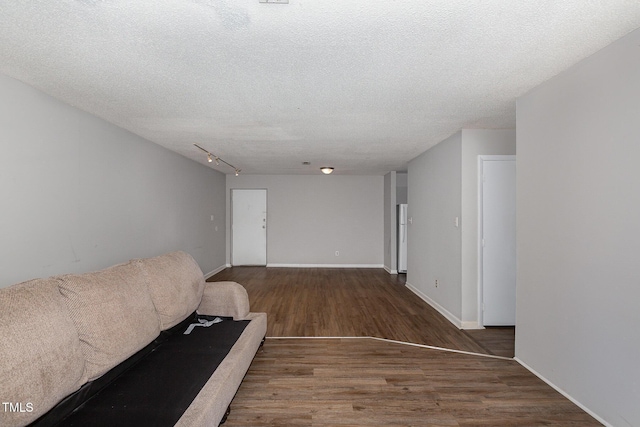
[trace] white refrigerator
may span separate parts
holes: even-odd
[[[397,221],[398,225],[397,232],[397,269],[398,273],[406,273],[407,271],[407,204],[399,204],[397,207]]]

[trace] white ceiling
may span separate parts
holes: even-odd
[[[515,98],[629,32],[640,27],[640,1],[636,0],[401,0],[291,0],[289,5],[261,4],[256,0],[0,0],[0,71],[205,165],[207,157],[193,145],[194,141],[247,173],[319,173],[319,166],[332,165],[339,174],[378,174],[405,169],[408,161],[462,128],[515,128]],[[209,165],[225,173],[233,173],[229,167]]]

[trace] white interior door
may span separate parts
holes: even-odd
[[[482,251],[481,255],[482,269],[482,305],[483,309],[482,322],[484,326],[500,326],[515,325],[516,317],[516,163],[513,156],[503,156],[503,160],[482,160],[482,190],[481,194],[482,210],[481,243]]]
[[[232,202],[232,264],[236,266],[245,265],[266,265],[266,250],[267,202],[265,189],[233,189],[231,194]]]

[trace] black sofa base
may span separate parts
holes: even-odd
[[[66,398],[46,414],[30,425],[37,427],[54,426],[64,427],[81,426],[114,426],[135,427],[143,425],[172,426],[178,421],[218,366],[225,358],[250,321],[226,320],[207,327],[195,327],[189,335],[182,334],[191,323],[197,323],[198,318],[209,320],[216,316],[198,316],[194,313],[182,322],[167,331],[163,331],[156,340],[101,377],[84,385],[76,392]],[[226,421],[228,410],[222,422]]]

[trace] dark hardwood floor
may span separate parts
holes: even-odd
[[[223,270],[208,281],[237,281],[248,290],[252,311],[268,312],[268,337],[263,348],[257,354],[232,404],[232,410],[225,426],[421,426],[594,426],[598,422],[509,357],[513,355],[513,328],[494,328],[476,331],[461,331],[404,286],[403,276],[392,276],[381,269],[305,269],[250,267],[236,267]],[[375,337],[480,354],[465,354],[407,345],[363,337]],[[357,337],[330,339],[317,337]]]
[[[263,349],[259,351],[233,402],[225,427],[270,426],[569,426],[596,426],[601,424],[514,361],[447,352],[361,338],[353,339],[267,339]]]
[[[491,354],[506,357],[514,357],[515,351],[515,327],[489,327],[479,330],[465,330],[464,332],[477,342]]]
[[[252,311],[266,312],[268,316],[268,336],[279,337],[375,337],[474,352],[488,353],[485,348],[468,335],[458,329],[430,306],[405,287],[403,277],[391,275],[381,269],[353,269],[234,267],[225,270],[212,277],[210,281],[230,280],[243,284],[248,292]]]

